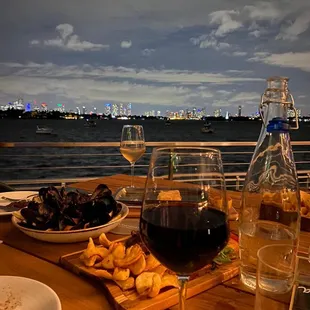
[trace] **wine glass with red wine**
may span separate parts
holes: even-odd
[[[229,237],[229,231],[225,182],[221,155],[219,150],[202,147],[162,147],[153,149],[146,183],[140,220],[140,232],[142,240],[152,254],[165,266],[176,273],[179,279],[180,287],[179,309],[183,310],[186,297],[186,288],[190,275],[211,263],[216,256],[227,244]]]

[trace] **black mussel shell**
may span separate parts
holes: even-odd
[[[120,213],[122,208],[122,205],[120,203],[116,203],[116,205],[114,209],[113,208],[113,212],[112,216],[114,217]]]
[[[102,198],[94,203],[97,205],[97,204],[99,205],[104,208],[105,208],[106,212],[111,213],[109,212],[114,212],[115,209],[116,211],[116,202],[112,196],[109,196]]]
[[[74,226],[76,225],[76,221],[75,223],[74,219],[67,215],[61,215],[58,219],[59,221],[58,226],[60,231],[65,230],[63,229],[67,226]]]
[[[41,201],[45,201],[47,198],[48,192],[48,188],[44,187],[42,188],[40,188],[39,191],[39,196],[41,200]]]
[[[75,205],[70,204],[64,208],[62,214],[66,215],[72,218],[80,218],[82,215],[82,213],[77,209]]]
[[[71,204],[75,205],[79,203],[80,197],[79,193],[73,191],[69,191],[71,192],[68,192],[66,196],[66,200],[67,204]]]
[[[93,218],[89,223],[89,227],[94,227],[106,224],[107,223],[112,219],[110,215],[106,213],[102,213],[101,215],[100,213],[100,216]]]
[[[80,221],[69,230],[76,230],[83,229],[86,223],[84,220],[82,220]]]
[[[111,191],[107,186],[108,185],[103,184],[99,184],[96,188],[91,196],[91,199],[101,199],[103,197],[112,196],[112,192]]]
[[[27,206],[29,207],[27,208],[35,211],[38,211],[39,203],[34,201],[30,201]]]
[[[49,186],[48,189],[48,193],[54,197],[56,198],[54,199],[61,200],[62,200],[62,197],[60,193],[57,188],[53,186]]]
[[[23,217],[28,224],[36,223],[37,221],[37,219],[38,213],[31,209],[25,208],[24,208],[20,210],[20,212]]]

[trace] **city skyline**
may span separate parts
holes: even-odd
[[[29,102],[24,103],[23,98],[18,99],[5,105],[0,105],[0,111],[7,111],[12,109],[21,111],[22,112],[47,112],[58,111],[64,113],[79,115],[87,115],[110,116],[114,117],[125,116],[140,116],[162,117],[174,119],[200,119],[206,117],[224,117],[227,119],[230,117],[245,117],[256,118],[261,116],[258,110],[250,114],[246,114],[242,113],[242,106],[239,105],[236,113],[229,113],[227,110],[223,112],[221,108],[211,111],[207,111],[206,108],[197,107],[189,108],[176,111],[166,110],[167,111],[155,110],[144,111],[142,114],[132,114],[132,108],[133,108],[131,103],[123,104],[125,103],[105,103],[103,111],[93,106],[90,111],[84,106],[80,107],[76,106],[74,111],[73,109],[67,110],[64,104],[57,104],[55,108],[50,108],[46,102],[39,103],[35,101],[33,103]],[[289,108],[287,116],[291,118],[295,117],[295,111]],[[307,116],[302,114],[302,110],[297,108],[296,111],[298,117],[302,117]]]
[[[244,115],[250,115],[257,110],[261,94],[266,87],[265,79],[271,75],[289,76],[289,88],[294,96],[297,108],[302,110],[305,115],[310,113],[309,98],[310,66],[310,2],[306,0],[288,1],[284,0],[270,1],[222,0],[218,1],[152,0],[119,1],[115,2],[94,0],[85,1],[75,0],[44,2],[11,0],[3,4],[0,14],[1,31],[0,70],[0,106],[22,96],[25,102],[33,101],[64,104],[69,111],[84,106],[90,111],[92,106],[103,110],[105,103],[132,103],[132,114],[140,115],[147,111],[183,110],[198,107],[211,111],[221,109],[235,115],[241,105]]]

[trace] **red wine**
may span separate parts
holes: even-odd
[[[181,202],[169,202],[169,205],[161,206],[145,209],[141,215],[140,226],[140,232],[143,241],[152,254],[166,267],[180,275],[189,275],[209,264],[226,245],[229,237],[229,229],[226,215],[224,212],[211,208],[203,208],[200,210],[197,205],[192,203],[188,204]]]

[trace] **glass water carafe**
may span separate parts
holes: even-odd
[[[297,245],[300,227],[300,195],[297,174],[290,139],[289,129],[298,129],[298,119],[293,98],[288,89],[288,78],[278,77],[272,77],[267,80],[268,85],[262,97],[260,108],[263,124],[259,138],[244,182],[239,220],[239,235],[241,266],[241,281],[250,288],[255,289],[256,281],[257,251],[263,246],[271,244],[278,244]],[[288,109],[295,111],[295,126],[291,128],[287,118]]]

